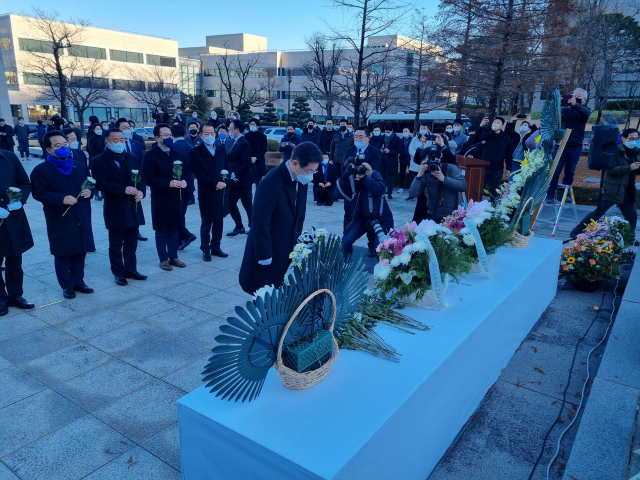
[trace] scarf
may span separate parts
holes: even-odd
[[[55,158],[48,153],[47,159],[58,171],[65,175],[70,175],[73,169],[74,164],[72,156],[67,159],[61,160]]]

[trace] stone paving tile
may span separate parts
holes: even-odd
[[[241,306],[246,304],[247,300],[237,295],[230,293],[223,295],[214,293],[214,294],[203,297],[192,302],[190,306],[201,310],[213,316],[221,316],[234,310],[236,306]]]
[[[142,480],[180,480],[180,473],[142,448],[137,446],[114,460],[85,477],[85,480],[111,480],[115,479]]]
[[[176,422],[144,442],[142,445],[146,450],[174,468],[180,471],[179,429],[178,431],[178,423]]]
[[[86,415],[85,411],[52,390],[47,389],[8,406],[0,410],[0,458],[48,434],[57,429]]]
[[[29,312],[30,315],[51,325],[57,325],[62,322],[87,314],[97,309],[95,301],[92,299],[78,302],[77,299],[69,300],[64,299],[55,303],[45,306],[38,306]]]
[[[207,363],[210,356],[211,356],[209,351],[207,355],[171,373],[163,378],[166,382],[179,388],[187,393],[189,393],[203,385],[202,376],[202,372]]]
[[[46,386],[20,369],[12,365],[4,370],[0,371],[0,402],[0,408],[2,408],[46,389]]]
[[[92,412],[136,390],[153,381],[154,377],[138,369],[119,360],[111,362],[72,379],[54,386],[53,389],[87,411]]]
[[[78,343],[78,340],[74,337],[53,327],[49,327],[5,341],[0,343],[0,355],[14,363],[20,364],[53,352],[74,344]]]
[[[46,323],[41,321],[26,313],[24,313],[17,315],[0,317],[0,342],[50,326]]]
[[[203,348],[175,337],[171,337],[127,356],[123,357],[122,360],[156,377],[163,377],[197,359],[207,355],[207,350]]]
[[[94,416],[138,443],[143,442],[173,423],[177,421],[177,410],[176,401],[183,396],[185,392],[162,381],[156,381],[94,412]]]
[[[50,479],[69,479],[82,478],[118,456],[130,450],[134,445],[130,440],[96,419],[88,415],[47,436],[4,457],[2,461],[23,480]]]
[[[177,285],[162,290],[154,291],[155,295],[161,296],[161,297],[188,305],[191,301],[216,292],[218,290],[194,281],[190,281],[190,282]]]
[[[230,275],[226,272],[216,272],[209,276],[204,277],[195,279],[194,282],[199,283],[215,290],[222,290],[233,286],[238,284],[238,280],[237,276]]]
[[[143,296],[133,301],[127,303],[123,305],[119,305],[114,311],[134,320],[139,320],[164,311],[180,305],[179,303],[156,295],[147,293]]]
[[[143,323],[135,321],[124,326],[95,337],[91,338],[87,342],[105,352],[115,356],[120,357],[127,355],[135,351],[160,341],[167,337],[168,333],[149,326]]]
[[[12,364],[4,358],[0,357],[0,371],[4,370],[10,367]]]
[[[13,474],[3,463],[0,463],[0,480],[19,480],[18,477]]]
[[[133,320],[111,310],[99,310],[86,315],[82,314],[81,316],[72,319],[61,323],[56,327],[84,341],[95,336],[111,331],[133,322]]]
[[[129,302],[137,300],[147,295],[145,291],[134,285],[129,285],[125,287],[115,285],[113,287],[98,291],[92,295],[94,300],[104,308],[109,308],[117,305],[120,306],[126,302]]]
[[[28,373],[43,383],[50,386],[60,383],[93,369],[110,362],[113,357],[87,344],[78,344],[63,349],[36,359],[23,365],[22,368]]]
[[[141,319],[142,322],[156,328],[162,329],[172,334],[177,334],[178,332],[209,320],[211,316],[201,310],[195,309],[185,305],[180,305],[163,312]]]
[[[220,335],[219,326],[226,323],[226,319],[218,317],[208,321],[186,330],[180,332],[179,336],[184,339],[193,343],[201,346],[209,350],[215,346],[215,336]]]

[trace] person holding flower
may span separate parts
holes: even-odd
[[[96,181],[96,189],[103,193],[104,197],[103,211],[105,226],[108,230],[110,267],[117,285],[124,286],[128,284],[127,278],[144,281],[147,277],[138,272],[136,256],[139,226],[145,224],[143,209],[140,203],[146,193],[146,183],[140,174],[140,167],[137,156],[126,151],[126,140],[121,130],[109,129],[104,138],[106,148],[103,153],[95,157],[93,161],[93,176]]]
[[[84,188],[88,183],[88,171],[84,164],[74,161],[66,138],[61,131],[54,130],[45,134],[43,141],[47,155],[46,160],[35,167],[31,174],[32,192],[33,198],[42,203],[45,217],[51,253],[54,257],[56,275],[65,299],[74,299],[77,292],[88,294],[93,293],[93,289],[84,283],[84,270],[86,254],[95,250],[91,219],[91,203],[92,193],[89,188]]]
[[[31,193],[31,185],[29,178],[17,156],[12,152],[0,150],[0,265],[5,264],[4,280],[0,272],[0,316],[7,315],[9,306],[24,309],[31,309],[35,306],[23,298],[23,285],[22,254],[34,245],[29,224],[23,208]]]
[[[181,163],[179,154],[172,148],[173,142],[170,126],[158,122],[153,131],[157,144],[146,153],[144,159],[142,167],[142,175],[151,191],[151,203],[152,225],[155,232],[156,247],[160,263],[160,268],[166,271],[171,271],[174,267],[183,268],[187,265],[178,259],[178,241],[182,216],[182,202],[188,200],[180,194],[181,190],[187,188],[187,181],[175,177],[176,166],[175,162]]]
[[[223,231],[223,220],[229,212],[229,191],[227,187],[228,175],[227,155],[224,146],[216,143],[215,128],[212,123],[205,123],[202,128],[202,135],[203,143],[192,149],[189,154],[189,158],[192,170],[197,182],[199,205],[201,220],[200,236],[201,242],[200,248],[203,253],[203,261],[211,261],[211,255],[223,258],[228,256],[220,248]]]

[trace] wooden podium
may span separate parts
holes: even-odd
[[[468,186],[466,192],[467,203],[470,200],[481,201],[483,195],[484,189],[485,167],[491,163],[480,159],[458,155],[456,159],[460,169],[461,173],[466,179]]]

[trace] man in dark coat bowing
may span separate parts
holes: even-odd
[[[147,277],[138,272],[136,258],[138,228],[145,223],[142,206],[140,202],[146,193],[146,185],[142,177],[141,168],[135,155],[126,152],[126,139],[120,130],[110,129],[105,138],[106,149],[102,154],[95,157],[93,161],[93,176],[96,181],[96,188],[104,194],[104,202],[103,211],[105,226],[108,230],[110,266],[117,285],[124,286],[128,284],[127,278],[144,281]]]
[[[322,155],[318,145],[305,141],[293,150],[291,159],[272,170],[265,176],[256,192],[254,212],[254,222],[248,237],[239,276],[239,284],[245,292],[252,294],[265,285],[281,286],[290,262],[289,255],[292,251],[298,238],[302,231],[306,210],[307,188],[322,161]]]
[[[221,146],[216,144],[215,127],[210,123],[205,123],[202,128],[202,135],[203,143],[192,149],[189,154],[191,167],[197,180],[198,188],[199,207],[201,216],[201,247],[204,261],[211,261],[211,255],[224,258],[229,255],[222,251],[220,246],[223,232],[223,220],[229,211],[229,202],[226,185],[228,179],[226,150]]]
[[[87,286],[84,281],[84,269],[86,253],[95,250],[91,221],[91,209],[90,200],[92,196],[91,190],[82,188],[88,176],[87,168],[83,164],[74,161],[66,138],[61,131],[52,130],[45,135],[43,141],[47,155],[46,160],[35,167],[31,174],[32,194],[34,199],[42,203],[46,222],[51,254],[54,256],[55,269],[58,281],[63,291],[64,298],[73,299],[76,291],[86,294],[93,293],[93,289]]]
[[[30,309],[35,307],[23,298],[23,285],[22,254],[34,245],[28,221],[22,206],[25,204],[31,193],[31,186],[29,178],[17,156],[12,152],[0,151],[0,266],[4,262],[6,267],[4,281],[0,273],[0,316],[7,315],[9,306],[25,309]],[[20,200],[10,200],[7,193],[10,188],[16,188],[20,190],[21,196]]]
[[[160,123],[155,126],[153,131],[157,144],[148,151],[145,155],[142,169],[145,180],[151,191],[151,202],[152,224],[155,234],[156,247],[160,262],[160,266],[163,270],[171,271],[173,266],[182,268],[187,266],[178,259],[178,238],[181,226],[182,203],[187,201],[185,193],[179,193],[187,187],[187,182],[181,178],[177,179],[174,174],[177,165],[183,167],[178,153],[172,148],[173,142],[170,126]]]
[[[227,236],[234,236],[245,233],[241,215],[237,203],[240,200],[247,214],[249,226],[251,228],[252,220],[252,185],[253,181],[251,156],[252,156],[251,148],[248,142],[243,135],[245,124],[240,120],[234,120],[229,127],[229,139],[232,143],[231,149],[227,148],[228,156],[228,162],[230,174],[230,182],[229,205],[230,213],[235,223],[235,229],[227,234]]]

